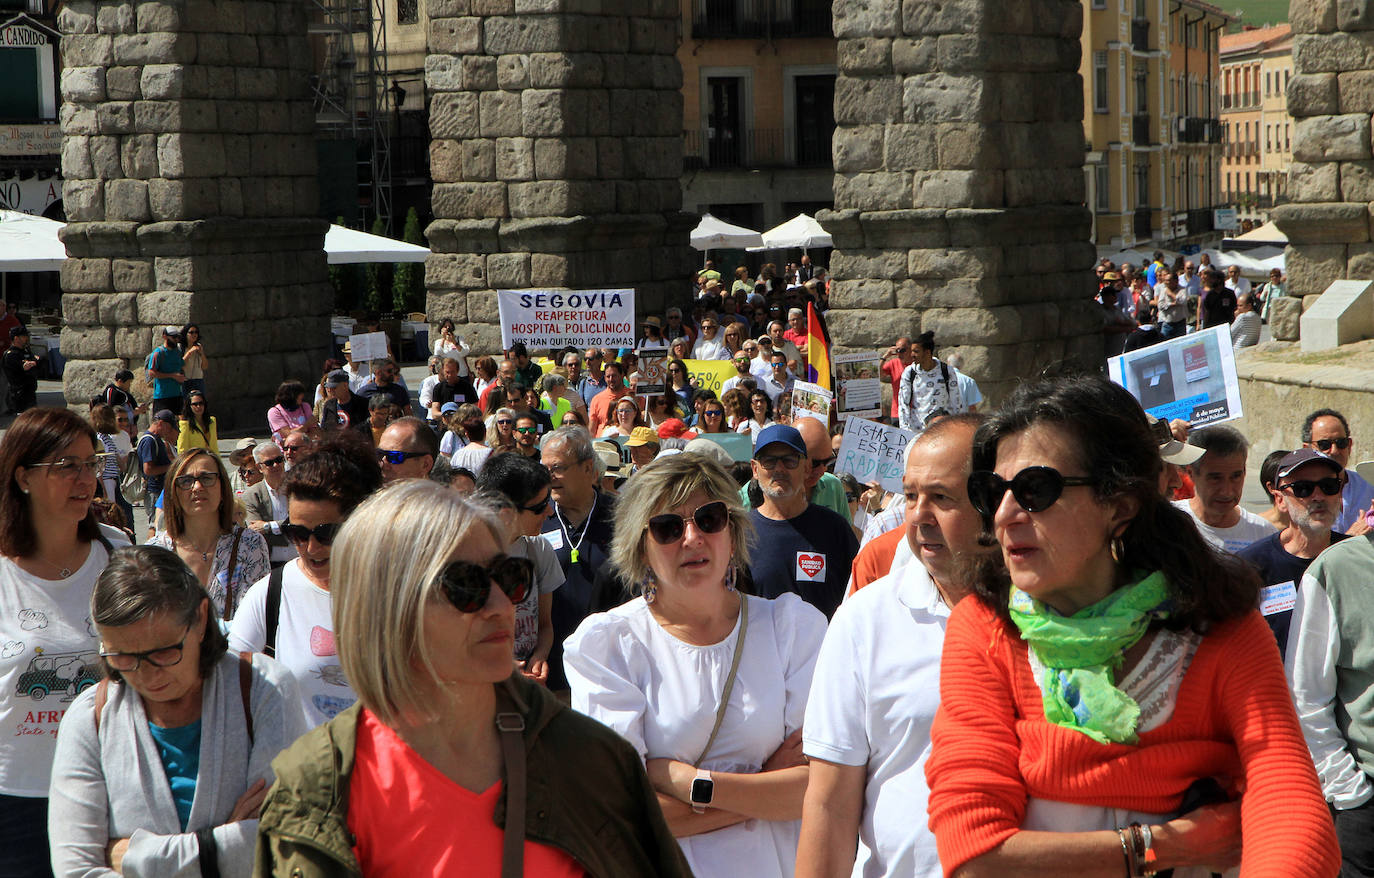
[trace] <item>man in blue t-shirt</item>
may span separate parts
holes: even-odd
[[[1274,482],[1273,502],[1288,518],[1289,526],[1271,536],[1261,539],[1238,551],[1237,555],[1257,568],[1264,584],[1260,597],[1260,609],[1275,636],[1286,666],[1291,665],[1288,649],[1293,610],[1303,575],[1316,557],[1333,543],[1345,539],[1346,535],[1333,530],[1341,505],[1341,493],[1346,474],[1340,463],[1313,449],[1305,448],[1290,453],[1281,459]]]
[[[169,325],[162,329],[162,344],[151,352],[146,363],[147,375],[154,382],[152,411],[167,410],[176,413],[182,412],[182,384],[185,380],[183,357],[179,347],[181,331],[177,326]]]
[[[166,473],[171,467],[175,454],[174,450],[179,431],[177,417],[169,410],[164,409],[154,412],[148,430],[140,438],[136,449],[145,479],[144,502],[150,533],[155,529],[158,500],[163,491]]]
[[[806,483],[811,465],[804,440],[794,427],[774,424],[760,431],[752,463],[753,475],[761,490],[762,503],[749,513],[757,534],[749,572],[756,594],[772,599],[787,591],[795,593],[830,617],[841,603],[858,545],[854,532],[842,516],[809,501]]]

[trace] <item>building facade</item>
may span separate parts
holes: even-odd
[[[1093,213],[1093,241],[1102,249],[1197,243],[1214,236],[1212,210],[1221,205],[1222,130],[1219,118],[1219,34],[1234,17],[1201,0],[1087,0],[1084,5],[1082,77],[1084,85],[1085,173],[1089,205]]]
[[[1291,156],[1293,120],[1288,111],[1287,88],[1293,69],[1291,28],[1287,24],[1261,29],[1250,29],[1224,36],[1221,41],[1222,95],[1222,119],[1228,135],[1223,172],[1224,199],[1235,208],[1240,220],[1253,223],[1267,221],[1270,209],[1287,200],[1287,179]]]

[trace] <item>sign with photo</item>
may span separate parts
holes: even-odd
[[[643,395],[662,394],[668,387],[667,363],[668,347],[644,347],[637,350],[637,356],[639,377],[635,387],[635,393]]]
[[[378,332],[358,334],[349,336],[350,353],[354,363],[359,363],[384,359],[388,356],[387,346],[388,342],[386,332]]]
[[[635,342],[634,289],[580,291],[560,290],[498,290],[497,295],[503,347],[507,348],[520,341],[530,348],[544,349],[605,347],[610,348],[634,348]]]
[[[828,425],[832,398],[832,392],[816,384],[794,380],[792,396],[792,419],[805,416],[817,419]]]
[[[1228,326],[1223,325],[1178,337],[1108,359],[1109,377],[1132,393],[1147,412],[1166,421],[1177,419],[1185,420],[1193,427],[1239,418],[1243,415],[1234,357]]]
[[[836,390],[835,400],[837,417],[841,419],[852,416],[865,417],[877,417],[882,415],[881,352],[874,351],[835,355],[832,360]]]
[[[851,473],[862,485],[877,481],[886,492],[902,493],[903,464],[905,447],[915,436],[914,432],[851,416],[844,421],[844,431],[834,470],[836,474]]]

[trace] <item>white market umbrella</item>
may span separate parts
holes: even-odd
[[[58,231],[64,226],[61,222],[16,211],[5,210],[0,212],[0,272],[59,271],[66,256],[65,248],[58,238]]]
[[[431,251],[426,247],[331,224],[325,238],[324,247],[329,264],[423,262]]]
[[[697,227],[691,232],[689,240],[692,247],[700,251],[708,251],[714,249],[744,249],[762,245],[763,239],[759,232],[725,222],[708,213],[702,217]]]
[[[814,218],[803,213],[762,234],[763,249],[800,249],[825,248],[834,246],[832,238]]]

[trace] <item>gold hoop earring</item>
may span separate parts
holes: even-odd
[[[1109,546],[1112,558],[1118,564],[1124,563],[1125,549],[1123,540],[1120,536],[1116,536],[1110,539]]]

